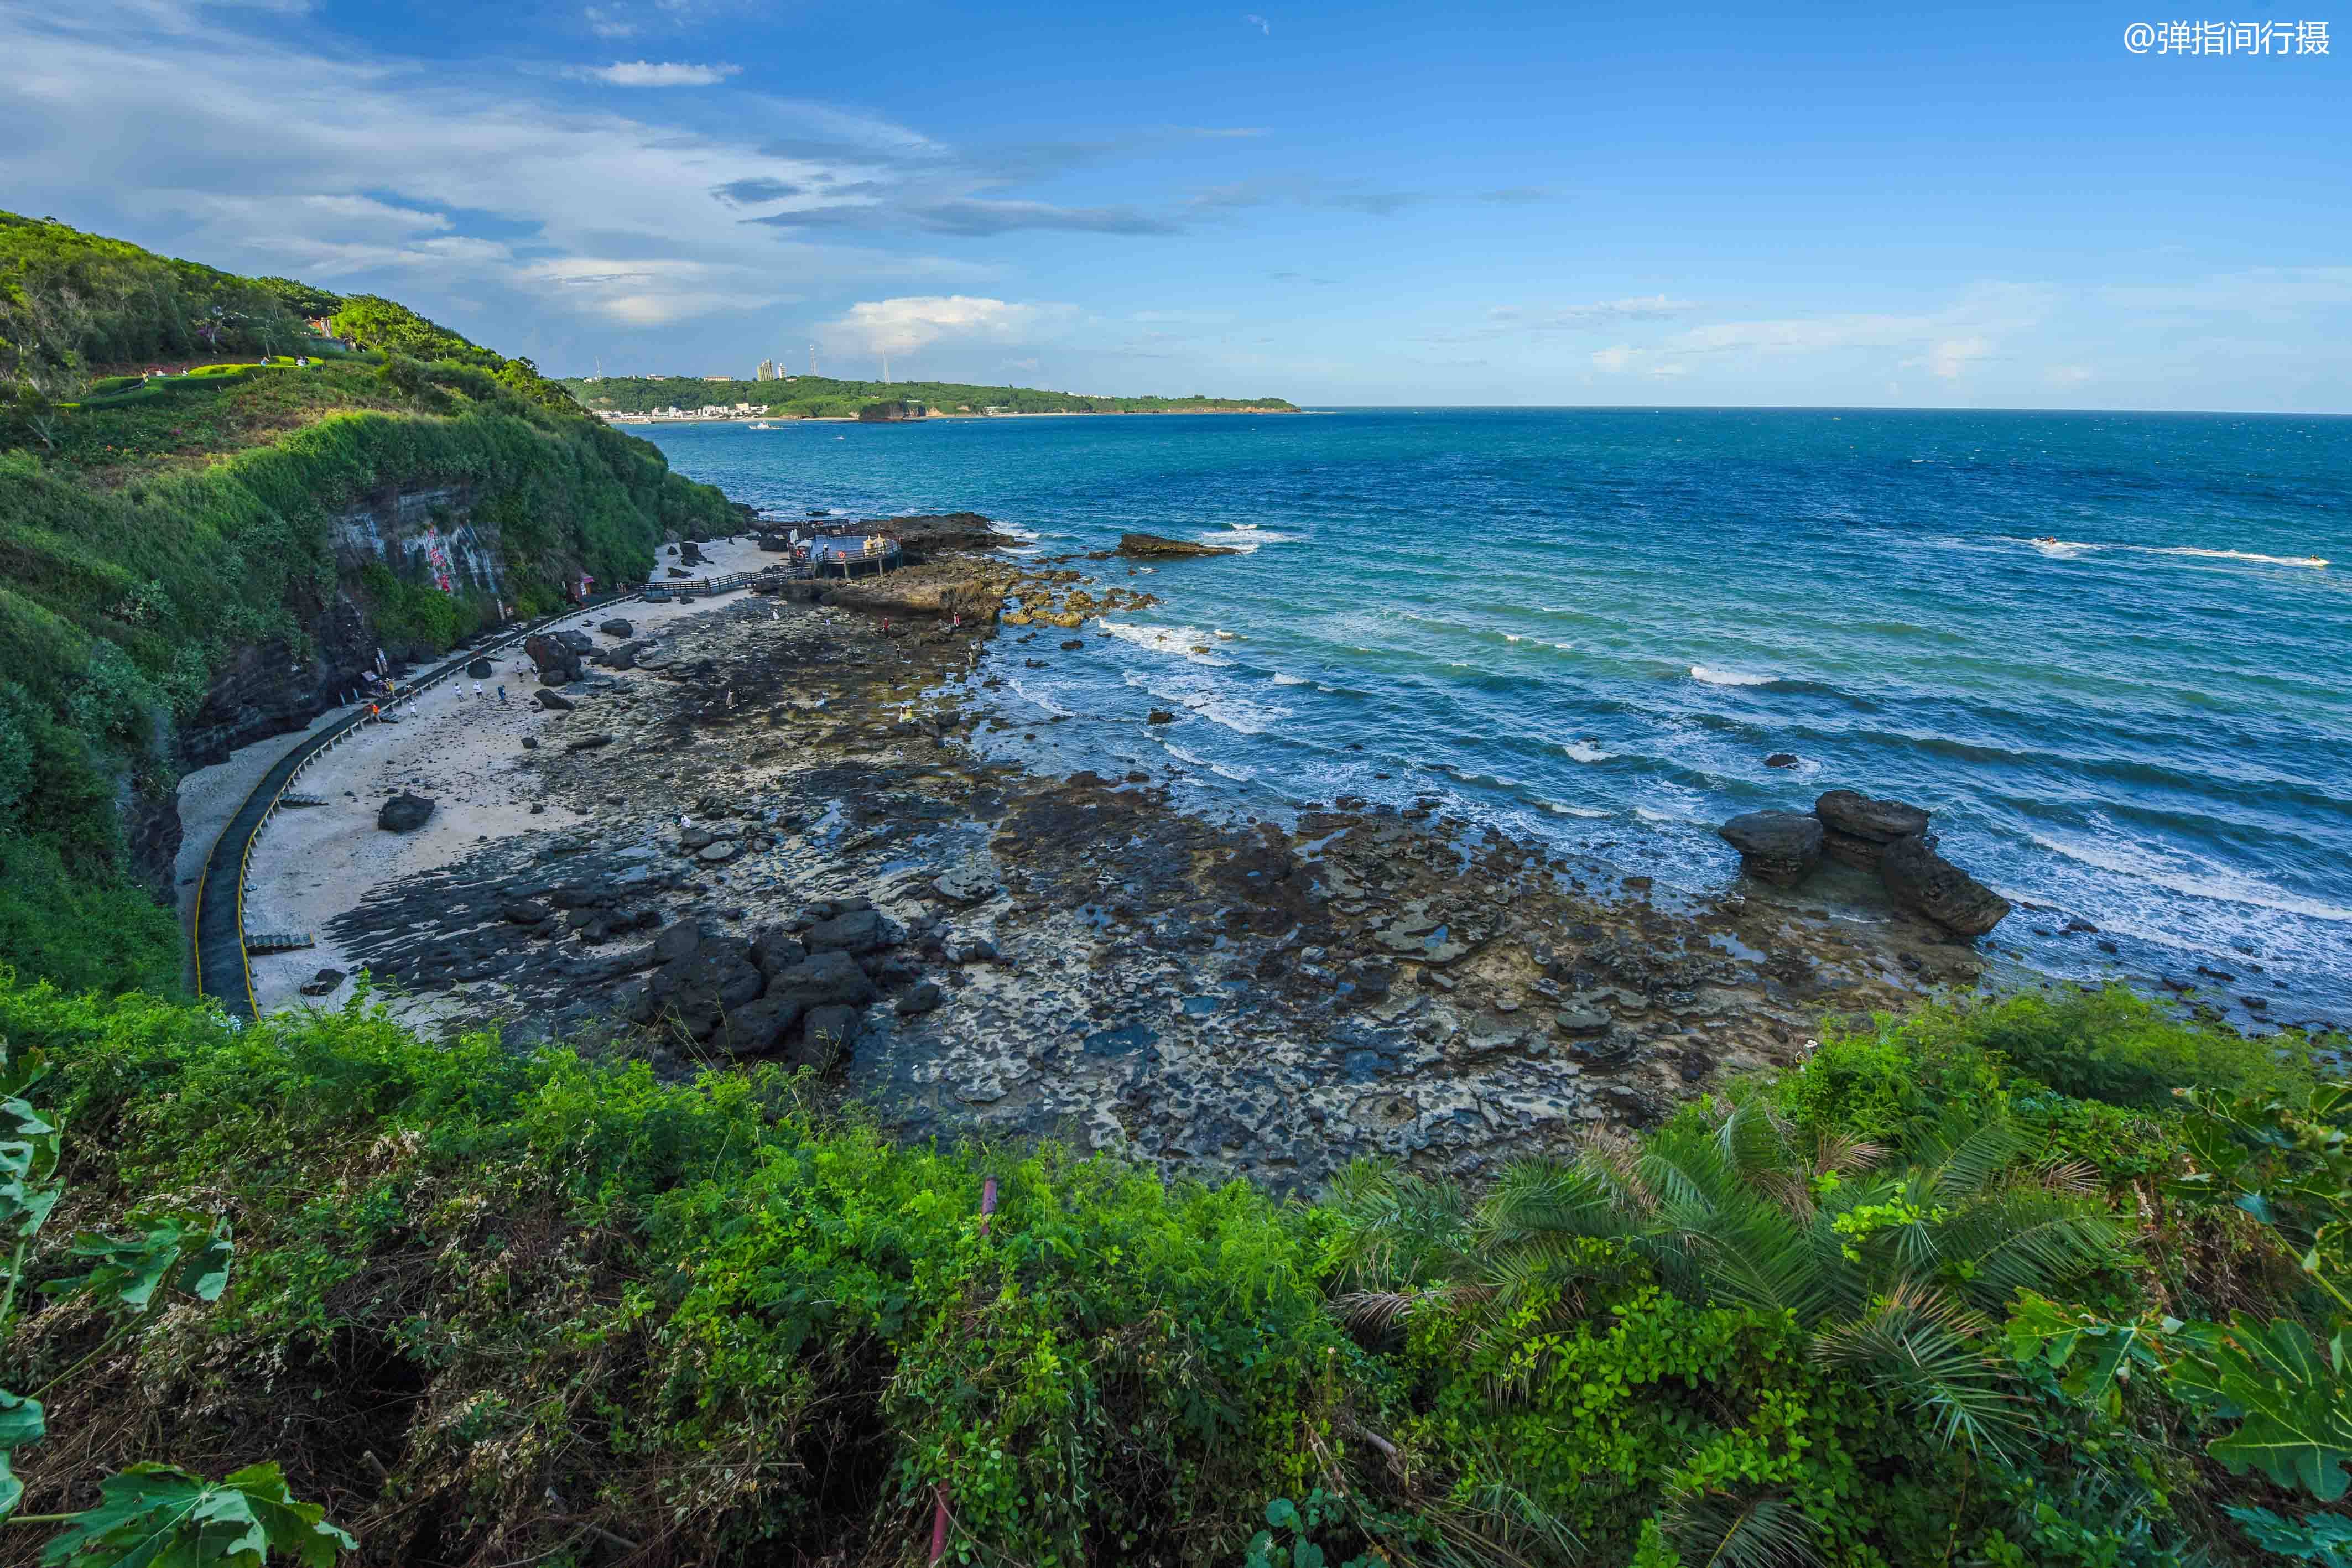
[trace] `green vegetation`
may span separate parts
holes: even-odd
[[[215,674],[242,650],[278,643],[298,659],[316,654],[312,631],[340,591],[372,606],[382,642],[441,650],[496,613],[488,601],[399,576],[406,563],[354,560],[336,538],[336,514],[384,489],[461,484],[473,493],[472,522],[497,530],[507,607],[526,615],[554,607],[563,581],[584,570],[609,583],[644,577],[664,536],[705,537],[737,526],[720,492],[672,476],[657,449],[591,418],[529,362],[490,353],[385,299],[339,297],[285,279],[244,279],[56,225],[0,214],[0,950],[28,969],[78,986],[168,988],[180,967],[171,916],[131,883],[118,798],[151,803],[177,784],[180,729],[197,715]],[[370,346],[360,355],[309,335],[305,321],[330,312],[337,331]],[[163,380],[139,374],[156,360],[183,367],[191,356],[209,361]]]
[[[802,376],[772,380],[708,380],[698,377],[568,379],[562,383],[584,406],[601,412],[642,413],[673,406],[690,412],[711,404],[730,408],[740,402],[781,417],[855,417],[862,408],[887,401],[921,403],[939,413],[981,414],[991,409],[1013,413],[1171,413],[1249,410],[1288,411],[1295,406],[1280,398],[1228,399],[1196,395],[1185,398],[1093,396],[1013,387],[924,382],[865,382]]]
[[[234,1225],[240,1263],[217,1303],[152,1321],[90,1359],[102,1326],[62,1301],[33,1311],[0,1361],[0,1383],[29,1388],[90,1357],[47,1417],[87,1458],[71,1476],[19,1455],[32,1507],[97,1503],[96,1473],[163,1455],[210,1475],[272,1460],[377,1563],[922,1561],[940,1499],[957,1563],[1306,1564],[2183,1564],[2338,1552],[2346,1531],[2341,1343],[2347,1105],[2293,1057],[2246,1059],[2226,1037],[2116,995],[1935,1012],[1831,1035],[1805,1069],[1692,1106],[1645,1139],[1516,1167],[1484,1193],[1360,1167],[1315,1205],[1160,1181],[1109,1162],[1043,1150],[909,1148],[809,1110],[775,1071],[660,1083],[644,1067],[554,1048],[522,1056],[483,1036],[429,1045],[361,1005],[238,1029],[184,1004],[0,989],[0,1035],[66,1064],[54,1101],[88,1149],[92,1224],[153,1193]],[[2265,1085],[2250,1101],[2134,1107],[2061,1095],[1995,1049],[2024,1031],[2162,1078],[2182,1062],[2243,1059]],[[1857,1089],[1899,1061],[1947,1096],[1904,1113]],[[33,1281],[88,1266],[45,1242],[25,1266]]]

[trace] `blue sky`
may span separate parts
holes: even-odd
[[[514,5],[83,0],[0,8],[0,203],[222,266],[386,294],[554,371],[744,373],[769,353],[837,373],[916,375],[1122,392],[1281,393],[1309,403],[1640,403],[2109,407],[2352,412],[2351,54],[2187,56],[2128,51],[2126,25],[2180,19],[2128,5],[1946,7],[1323,5],[1296,8],[770,4],[719,0],[525,0]],[[2284,0],[2192,20],[2330,23],[2318,0]]]

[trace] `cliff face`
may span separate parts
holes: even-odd
[[[350,575],[373,561],[383,564],[402,580],[439,584],[446,578],[450,591],[474,590],[496,596],[504,593],[496,527],[477,524],[472,515],[477,497],[474,486],[461,483],[407,488],[386,486],[336,513],[332,521],[339,569]]]

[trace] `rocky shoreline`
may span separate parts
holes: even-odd
[[[1309,1185],[1360,1154],[1471,1176],[1599,1125],[1645,1124],[1724,1073],[1797,1058],[1822,1010],[1869,1011],[1979,977],[1978,958],[1921,922],[1856,926],[1761,895],[1669,904],[1637,876],[1615,881],[1434,812],[1340,798],[1283,826],[1205,822],[1171,807],[1165,773],[1044,779],[969,751],[994,662],[1150,595],[1087,579],[1084,559],[1029,563],[976,551],[969,517],[942,521],[925,564],[878,580],[698,605],[652,639],[604,632],[510,759],[534,829],[485,840],[445,864],[371,885],[327,927],[343,960],[444,1024],[498,1022],[513,1036],[591,1038],[680,1071],[697,1062],[772,1058],[820,1070],[824,1093],[856,1100],[905,1134],[1047,1135],[1131,1155],[1168,1171]]]
[[[810,1066],[824,1095],[853,1101],[906,1136],[1053,1136],[1184,1174],[1309,1186],[1360,1155],[1472,1177],[1598,1127],[1645,1125],[1728,1073],[1799,1060],[1824,1013],[1864,1014],[1980,982],[1985,957],[1927,918],[1872,902],[1875,877],[1833,861],[1798,893],[1748,882],[1718,897],[1685,899],[1438,814],[1433,800],[1397,808],[1346,797],[1300,811],[1295,824],[1209,822],[1173,808],[1171,769],[1050,779],[981,757],[965,743],[1008,722],[984,706],[998,666],[1042,635],[1084,649],[1087,619],[1151,596],[1087,580],[1077,557],[1031,563],[978,550],[986,519],[942,518],[922,564],[887,577],[695,605],[652,639],[607,633],[507,762],[532,830],[484,840],[444,864],[373,884],[328,925],[335,949],[431,1019],[606,1044],[672,1071],[747,1059]]]

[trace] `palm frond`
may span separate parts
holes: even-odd
[[[1915,1169],[1925,1177],[1935,1197],[1948,1203],[1972,1197],[1985,1190],[2011,1166],[2026,1146],[2025,1138],[2005,1119],[1997,1118],[1971,1125],[1962,1122],[1936,1130],[1914,1163]]]
[[[1981,1451],[2002,1452],[2006,1442],[2025,1426],[2025,1405],[2008,1367],[1981,1348],[1986,1321],[1930,1288],[1914,1283],[1897,1287],[1864,1316],[1822,1331],[1815,1339],[1812,1354],[1819,1361],[1856,1374],[1883,1395],[1930,1413],[1943,1441]]]
[[[1689,1492],[1669,1507],[1664,1528],[1683,1563],[1696,1568],[1808,1568],[1820,1562],[1815,1522],[1785,1499],[1774,1495],[1745,1499],[1711,1492]]]
[[[1965,1207],[1939,1227],[1938,1241],[1942,1264],[1960,1278],[1960,1290],[1972,1305],[1992,1312],[2003,1309],[2021,1289],[2048,1294],[2123,1258],[2124,1231],[2092,1201],[2062,1196],[2035,1185],[2020,1185]]]

